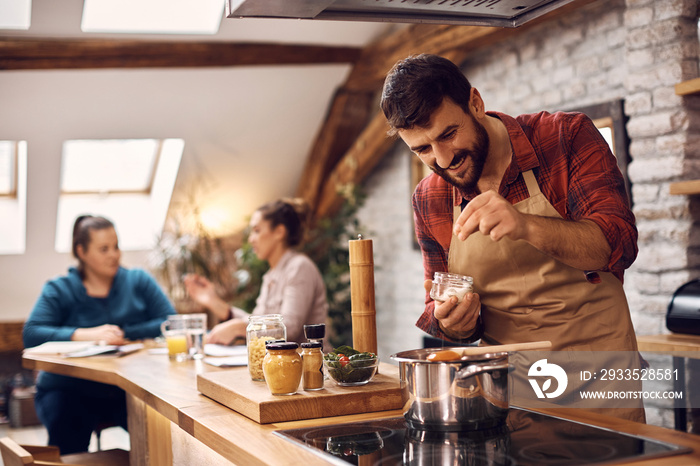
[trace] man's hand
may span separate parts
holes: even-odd
[[[507,237],[513,240],[522,239],[525,234],[526,226],[525,216],[514,208],[512,204],[494,191],[490,190],[477,196],[469,202],[456,221],[454,228],[454,234],[463,241],[474,232],[479,231],[493,240],[498,242],[502,237]]]
[[[479,231],[496,242],[506,237],[512,240],[524,240],[542,253],[574,268],[585,271],[602,270],[607,266],[612,251],[611,247],[599,226],[590,219],[568,220],[557,217],[548,217],[520,212],[505,199],[494,191],[488,191],[477,196],[469,202],[456,221],[453,232],[460,240],[464,240],[473,233]]]
[[[455,339],[463,339],[469,337],[475,330],[481,307],[479,295],[475,293],[467,293],[462,301],[458,303],[458,298],[453,296],[448,300],[442,303],[435,301],[434,316],[438,321],[441,328],[447,335]],[[426,280],[423,285],[428,293],[432,285],[432,280]]]

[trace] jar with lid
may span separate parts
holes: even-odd
[[[323,389],[324,382],[323,363],[322,343],[316,341],[301,343],[302,352],[303,372],[303,389],[308,391],[319,390]]]
[[[318,342],[322,343],[325,336],[325,324],[305,324],[303,327],[304,334],[308,341],[313,342]]]
[[[302,378],[303,369],[302,358],[298,352],[299,345],[294,342],[280,342],[267,345],[265,354],[262,365],[265,380],[272,395],[291,395],[296,393]]]
[[[269,340],[286,340],[286,328],[283,322],[283,317],[278,314],[271,314],[267,315],[250,315],[246,331],[246,337],[248,357],[248,364],[249,370],[252,380],[257,381],[265,381],[262,364],[265,353],[265,342]]]
[[[443,302],[455,295],[460,302],[467,293],[473,291],[473,278],[469,276],[443,272],[435,272],[432,287],[430,293],[430,297],[436,301]]]

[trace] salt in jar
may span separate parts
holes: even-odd
[[[461,302],[467,293],[473,291],[473,278],[469,276],[443,272],[435,272],[432,287],[430,293],[430,297],[436,301],[443,302],[454,296]]]

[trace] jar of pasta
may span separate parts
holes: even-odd
[[[262,362],[265,355],[265,342],[271,340],[286,340],[286,328],[283,322],[282,316],[278,314],[271,314],[267,315],[250,315],[246,332],[246,339],[248,355],[248,364],[249,370],[252,380],[257,381],[263,381],[265,380],[262,368]]]
[[[303,368],[302,358],[298,352],[299,345],[294,342],[281,342],[267,345],[262,367],[267,385],[272,395],[291,395],[296,393],[302,378]]]

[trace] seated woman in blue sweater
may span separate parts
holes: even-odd
[[[160,336],[160,324],[176,311],[153,278],[143,270],[120,267],[121,254],[114,225],[103,217],[81,216],[74,222],[72,254],[78,261],[78,267],[69,267],[68,274],[51,280],[46,283],[23,329],[24,346],[28,348],[50,341],[97,341],[112,345],[121,345],[128,341]],[[58,446],[62,454],[87,451],[92,432],[98,424],[117,424],[127,429],[125,392],[118,387],[41,371],[38,378],[35,402],[38,417],[49,433],[48,444]]]

